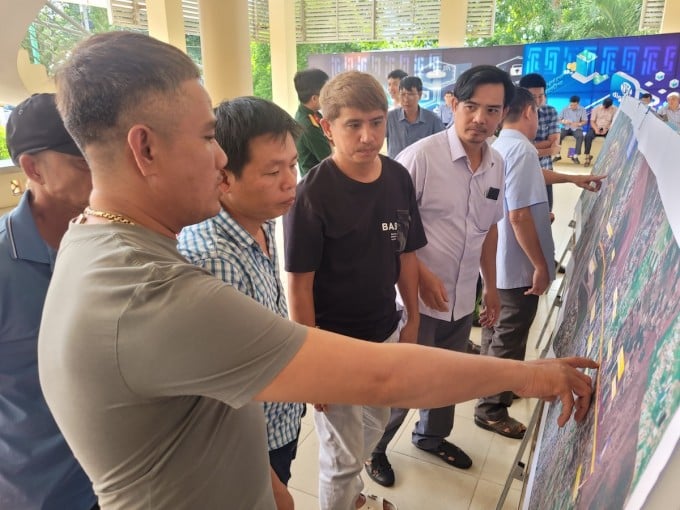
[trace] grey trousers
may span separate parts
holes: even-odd
[[[382,433],[389,416],[389,409],[381,407],[330,404],[327,412],[314,411],[315,426],[319,440],[319,509],[324,510],[350,510],[355,508],[355,503],[364,487],[361,475],[364,463]],[[398,327],[384,343],[395,343],[399,341],[400,328]]]
[[[481,354],[502,358],[518,360],[524,360],[529,331],[536,314],[539,296],[523,294],[529,287],[515,289],[498,289],[501,306],[499,321],[491,328],[483,328],[482,335]],[[512,403],[512,392],[509,391],[479,399],[475,409],[475,415],[481,419],[495,421],[503,419],[509,415],[507,409]]]
[[[431,346],[465,353],[472,326],[472,313],[455,321],[440,320],[421,314],[417,342],[421,345]],[[450,434],[453,427],[455,405],[440,408],[420,410],[420,419],[417,423],[412,434],[412,442],[423,449],[434,449]],[[389,420],[382,437],[373,451],[375,453],[384,453],[389,443],[395,435],[408,413],[409,409],[392,408]]]

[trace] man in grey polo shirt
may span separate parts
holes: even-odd
[[[514,87],[507,73],[493,66],[477,66],[460,75],[455,87],[453,107],[456,121],[450,128],[413,144],[400,153],[396,159],[408,169],[414,183],[419,208],[429,244],[415,252],[419,260],[419,294],[420,324],[417,343],[465,353],[472,324],[472,314],[475,306],[476,284],[481,264],[484,283],[484,300],[486,307],[481,316],[481,324],[490,325],[497,319],[500,306],[495,284],[496,224],[503,215],[504,160],[487,143],[486,139],[494,133],[514,92]],[[467,469],[473,464],[471,460],[460,448],[444,439],[451,433],[454,417],[454,405],[432,409],[422,409],[411,438],[415,446],[440,458],[445,462],[458,468]],[[386,430],[366,466],[369,476],[380,485],[391,486],[394,482],[394,474],[385,453],[388,444],[403,422],[408,409],[393,409]]]
[[[420,108],[419,103],[422,96],[422,82],[419,77],[409,76],[401,80],[399,87],[401,106],[389,111],[387,118],[387,134],[388,156],[394,159],[406,147],[421,139],[444,130],[441,119],[434,113],[426,109]]]

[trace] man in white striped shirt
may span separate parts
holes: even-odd
[[[252,97],[243,97],[221,103],[216,110],[216,139],[228,156],[221,186],[221,211],[217,216],[183,229],[179,237],[179,251],[191,262],[206,269],[277,314],[287,318],[288,312],[284,289],[280,279],[275,241],[275,218],[286,212],[293,203],[296,188],[297,158],[295,139],[299,133],[299,126],[285,111],[269,101]],[[296,452],[300,423],[305,407],[299,403],[267,403],[263,405],[266,417],[272,484],[278,509],[292,508],[293,500],[286,487],[290,474],[290,467]]]

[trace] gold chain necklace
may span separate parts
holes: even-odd
[[[83,214],[91,216],[103,218],[112,222],[116,223],[120,223],[130,225],[136,225],[133,221],[126,217],[121,215],[105,211],[96,210],[86,207],[83,212]]]

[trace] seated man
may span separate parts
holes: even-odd
[[[598,106],[592,111],[590,123],[590,128],[586,134],[585,139],[585,166],[591,165],[592,157],[590,153],[593,141],[596,136],[602,137],[606,137],[618,108],[613,105],[613,101],[609,96],[603,100],[602,105]]]
[[[652,94],[650,93],[644,93],[642,94],[641,94],[639,99],[641,103],[645,105],[645,106],[649,106],[651,104],[652,100]]]
[[[580,97],[576,95],[570,97],[569,105],[562,110],[559,120],[563,127],[561,129],[559,143],[561,145],[564,138],[570,135],[574,136],[576,143],[574,156],[571,158],[574,163],[581,164],[578,157],[581,153],[581,148],[584,136],[582,128],[587,122],[587,112],[580,104]],[[560,161],[561,155],[557,155],[553,161]]]
[[[672,127],[677,130],[680,129],[680,93],[676,92],[671,92],[667,97],[667,104],[659,109],[658,112],[662,119],[668,123]]]

